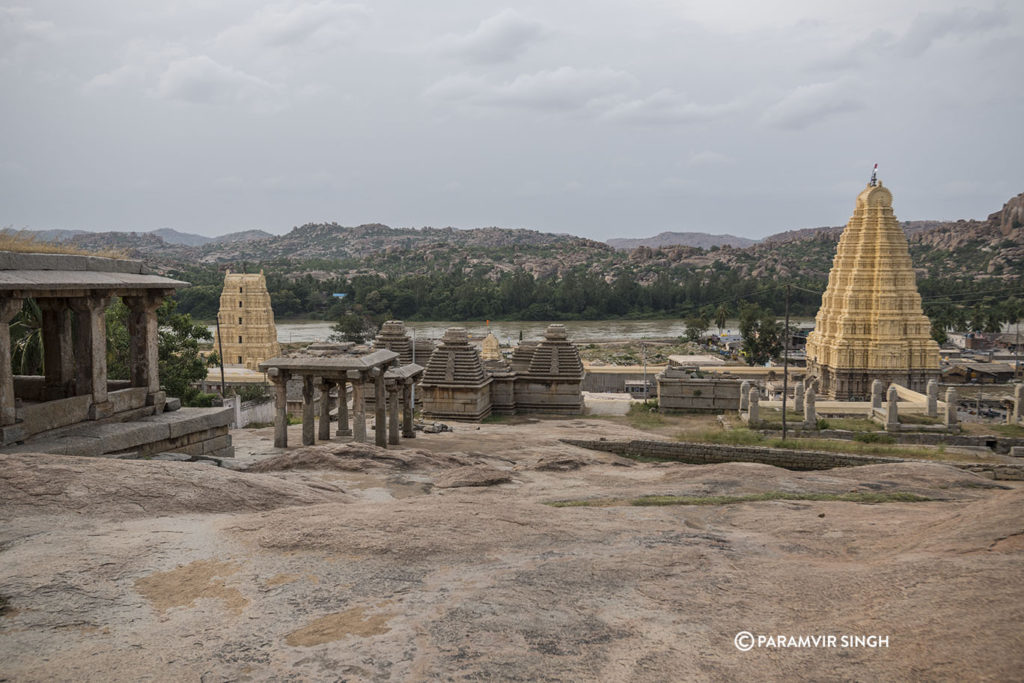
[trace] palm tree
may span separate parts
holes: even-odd
[[[10,324],[10,331],[12,347],[12,369],[15,373],[24,375],[41,374],[45,373],[44,362],[42,327],[42,315],[38,304],[34,299],[26,298],[21,311]]]

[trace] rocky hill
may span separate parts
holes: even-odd
[[[647,247],[656,248],[672,246],[686,246],[707,249],[714,247],[728,246],[741,248],[755,244],[757,240],[739,237],[727,234],[718,235],[699,232],[663,232],[653,237],[636,239],[616,238],[606,240],[607,244],[619,250],[631,250],[640,247]]]
[[[727,244],[638,246],[626,251],[612,245],[570,235],[492,227],[463,230],[451,228],[394,228],[379,224],[346,227],[333,222],[301,225],[280,236],[258,231],[236,233],[194,245],[173,242],[175,236],[166,232],[94,233],[63,231],[57,237],[91,249],[123,249],[163,270],[182,270],[199,266],[215,271],[234,264],[262,264],[293,279],[309,275],[318,281],[367,275],[391,278],[453,272],[496,280],[503,273],[521,269],[537,278],[558,277],[576,269],[612,282],[624,276],[641,285],[650,285],[660,278],[679,279],[700,276],[708,285],[725,277],[767,281],[796,278],[808,283],[825,283],[842,227],[824,227],[787,231],[742,247]],[[983,220],[937,221],[908,221],[903,223],[919,278],[946,281],[992,279],[1016,280],[1024,277],[1024,197],[1022,193]],[[702,235],[710,239],[730,237]]]

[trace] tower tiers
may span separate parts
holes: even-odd
[[[251,370],[257,370],[260,362],[281,355],[270,297],[262,270],[259,274],[232,273],[229,269],[225,275],[218,316],[220,339],[214,338],[214,350],[223,349],[223,360],[226,365],[239,365]]]
[[[939,376],[939,346],[930,336],[930,322],[923,312],[905,236],[893,212],[891,192],[879,182],[866,188],[858,196],[854,213],[841,236],[814,330],[807,338],[808,371],[818,377],[820,393],[836,399],[860,399],[869,396],[871,384],[875,379],[888,383],[895,382],[923,393],[929,380]]]

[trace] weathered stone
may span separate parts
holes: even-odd
[[[435,486],[442,488],[489,486],[511,482],[511,473],[482,465],[472,465],[470,466],[458,467],[442,473],[435,478]]]

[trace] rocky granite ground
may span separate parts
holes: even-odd
[[[128,462],[35,454],[0,457],[0,680],[707,680],[765,678],[838,679],[1015,679],[1024,666],[1024,486],[991,481],[939,464],[899,464],[804,473],[751,464],[700,466],[630,461],[561,444],[558,437],[631,438],[643,434],[605,419],[569,419],[461,426],[451,433],[421,436],[396,450],[329,444],[283,452],[270,447],[269,430],[234,432],[239,472],[193,463]],[[744,630],[759,635],[888,635],[888,648],[737,650],[733,636]],[[553,501],[621,501],[642,495],[739,496],[781,493],[796,500],[664,506],[551,507]],[[912,495],[928,501],[868,504],[821,499],[850,494]]]

